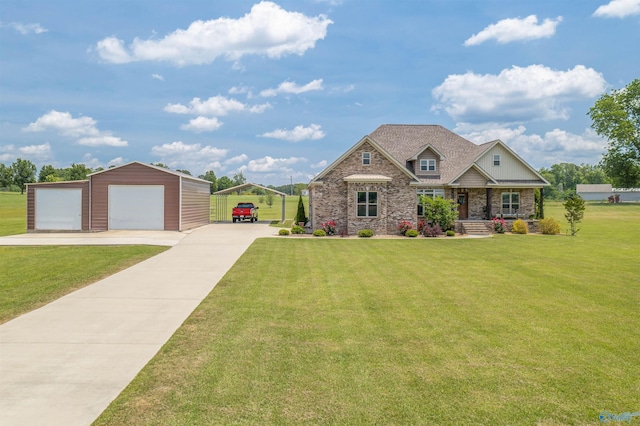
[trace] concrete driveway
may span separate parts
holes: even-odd
[[[274,235],[278,231],[265,224],[211,224],[186,234],[169,250],[0,326],[0,425],[90,425],[158,351],[256,238]]]

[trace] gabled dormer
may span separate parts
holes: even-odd
[[[439,177],[440,175],[441,162],[446,158],[437,149],[430,144],[426,145],[422,146],[416,154],[407,160],[407,168],[419,177]]]

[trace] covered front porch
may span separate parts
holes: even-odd
[[[513,219],[543,218],[543,191],[540,187],[540,197],[536,201],[535,188],[451,188],[449,196],[458,203],[458,217],[459,221],[472,220],[490,220],[495,217],[507,219]]]

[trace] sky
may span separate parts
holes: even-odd
[[[9,165],[17,158],[30,159],[39,169],[46,164],[64,168],[80,162],[94,169],[136,161],[161,163],[199,175],[212,169],[218,177],[242,172],[249,182],[279,186],[294,182],[307,182],[381,124],[439,124],[478,144],[500,138],[536,169],[561,162],[597,164],[608,143],[593,132],[587,112],[599,96],[640,78],[640,0],[277,0],[273,1],[169,0],[0,0],[0,162]]]

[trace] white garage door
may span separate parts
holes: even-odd
[[[164,186],[146,185],[109,185],[109,192],[108,208],[109,214],[109,229],[148,230],[164,230]]]
[[[35,230],[81,230],[82,208],[82,189],[77,189],[40,188],[35,190]]]

